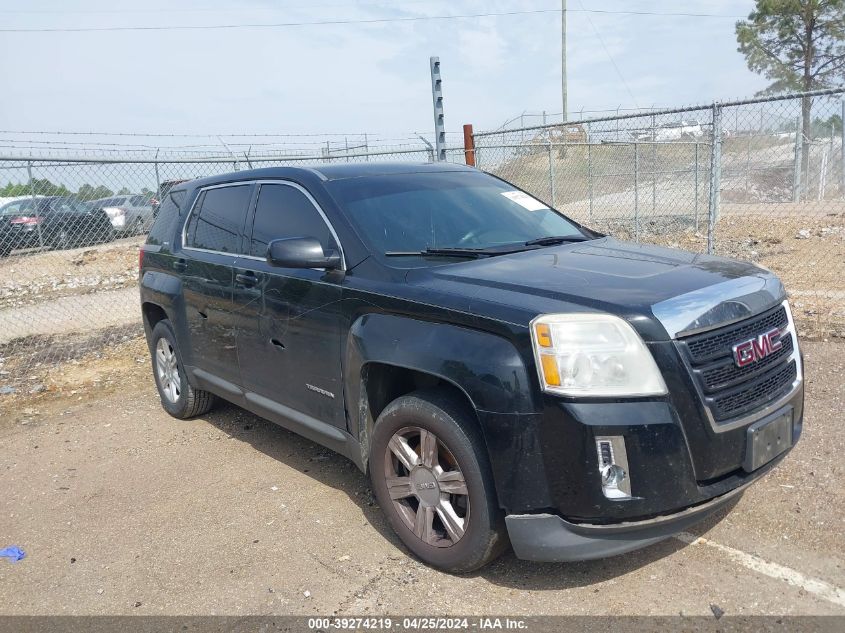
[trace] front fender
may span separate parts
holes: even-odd
[[[548,498],[539,443],[540,404],[536,399],[532,376],[517,348],[507,339],[494,334],[449,324],[430,322],[387,314],[368,314],[356,319],[350,331],[346,348],[345,391],[349,408],[350,432],[359,439],[362,463],[366,465],[369,451],[369,437],[373,421],[364,387],[367,365],[376,362],[433,375],[450,383],[464,393],[475,409],[490,458],[500,504],[505,508],[546,507]]]
[[[346,360],[347,394],[351,395],[350,402],[358,401],[361,371],[368,362],[377,362],[418,371],[439,377],[455,385],[465,393],[476,410],[504,413],[532,413],[536,410],[528,371],[517,349],[507,340],[497,335],[449,324],[428,322],[400,316],[380,314],[366,314],[352,324],[347,344]]]

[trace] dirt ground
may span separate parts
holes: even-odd
[[[67,250],[26,253],[0,259],[0,308],[16,308],[68,296],[94,293],[134,286],[137,282],[138,251],[145,238],[138,236],[101,244]]]
[[[0,547],[19,545],[28,556],[17,564],[0,559],[0,614],[442,614],[655,614],[672,615],[845,614],[845,541],[842,537],[845,491],[843,485],[845,344],[806,343],[807,403],[804,438],[778,469],[750,488],[734,509],[682,535],[641,551],[602,561],[573,564],[537,564],[519,561],[510,553],[479,573],[461,577],[440,573],[412,560],[391,533],[371,495],[366,478],[350,462],[229,404],[195,420],[177,421],[165,414],[156,399],[144,342],[134,338],[104,351],[83,352],[74,362],[42,367],[31,379],[45,385],[36,395],[24,390],[0,400]]]

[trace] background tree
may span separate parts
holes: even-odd
[[[845,0],[756,0],[756,7],[745,20],[736,23],[736,33],[739,51],[743,53],[750,69],[767,77],[773,82],[759,94],[771,94],[794,91],[807,91],[831,87],[845,82]],[[805,97],[802,101],[802,133],[806,141],[811,140],[811,98]],[[809,164],[809,144],[804,142],[802,157],[802,172],[807,176]]]
[[[80,186],[76,195],[79,200],[86,201],[94,200],[114,196],[113,191],[102,185],[95,187],[87,183]]]
[[[10,183],[0,188],[0,197],[15,197],[28,196],[33,194],[43,196],[68,196],[73,194],[62,184],[57,185],[46,179],[33,178],[31,185],[29,182],[21,183]]]

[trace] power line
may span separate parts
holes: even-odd
[[[457,0],[407,0],[395,1],[383,0],[379,2],[370,2],[317,4],[313,3],[276,6],[257,6],[249,7],[249,11],[265,13],[269,11],[273,13],[301,9],[340,8],[354,9],[372,7],[389,7],[393,9],[400,8],[404,5],[417,4],[446,3],[454,4]],[[163,9],[145,9],[16,9],[0,10],[0,14],[59,15],[125,15],[155,13],[160,14]],[[167,7],[167,13],[243,13],[245,8],[205,7],[193,7],[189,8],[175,7]]]
[[[599,31],[598,31],[589,15],[585,15],[591,27],[598,39],[605,53],[609,59],[630,97],[636,108],[639,108],[638,104],[624,76],[618,67],[613,57],[610,53]],[[583,9],[583,3],[579,0],[578,1]],[[568,114],[564,111],[564,120]]]
[[[442,21],[446,20],[560,13],[562,9],[545,9],[448,15],[400,17],[389,18],[344,19],[273,23],[258,23],[199,25],[133,26],[98,27],[19,28],[1,28],[0,33],[109,32],[142,31],[179,31],[257,29],[265,29],[310,26],[325,26],[359,24],[373,24],[428,21]],[[745,17],[720,14],[689,13],[685,12],[665,13],[641,11],[624,11],[589,9],[570,9],[571,12],[641,16],[720,18],[741,19]]]

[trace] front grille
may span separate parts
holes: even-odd
[[[741,368],[734,363],[732,347],[776,328],[786,330],[789,322],[785,307],[781,305],[759,315],[738,323],[701,334],[679,339],[678,345],[696,383],[714,419],[719,423],[756,411],[789,391],[798,374],[797,362],[791,359],[794,349],[793,336],[790,329],[781,339],[782,348],[768,356]]]
[[[796,362],[793,360],[747,385],[723,395],[707,399],[714,417],[718,420],[730,419],[752,411],[788,390],[797,376]]]
[[[770,330],[776,327],[785,327],[788,322],[785,307],[781,305],[763,314],[727,327],[684,339],[691,358],[694,363],[699,363],[729,354],[733,345]]]
[[[786,336],[781,340],[782,346],[778,351],[756,362],[741,368],[734,363],[732,358],[719,362],[706,365],[706,369],[701,370],[701,382],[706,392],[711,393],[718,390],[735,385],[779,363],[785,358],[789,357],[793,349],[792,336]]]

